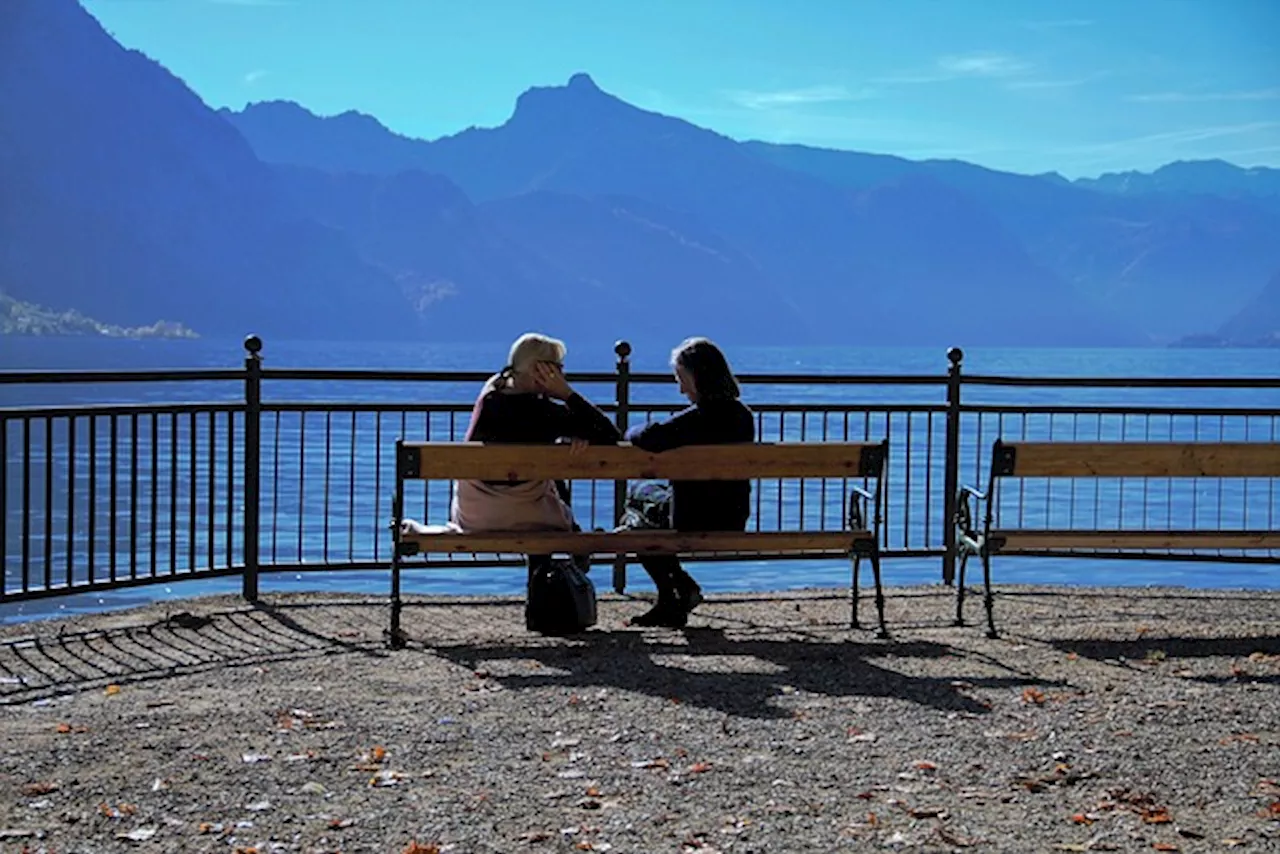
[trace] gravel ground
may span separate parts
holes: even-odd
[[[546,639],[525,633],[519,601],[498,598],[414,600],[404,614],[411,648],[390,653],[381,642],[387,607],[375,600],[314,595],[274,596],[256,608],[226,596],[0,628],[0,846],[4,851],[363,852],[771,852],[906,849],[926,851],[1280,851],[1280,594],[1169,589],[1008,588],[996,604],[1003,638],[988,640],[978,626],[950,627],[951,591],[924,586],[889,591],[890,641],[847,628],[848,602],[832,590],[756,597],[710,597],[684,631],[630,628],[625,622],[646,604],[605,595],[599,628],[576,639]]]

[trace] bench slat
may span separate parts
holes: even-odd
[[[645,452],[626,443],[591,446],[574,455],[567,446],[492,444],[471,442],[405,443],[401,446],[399,468],[401,478],[436,479],[470,479],[500,481],[567,479],[619,479],[735,480],[744,478],[811,477],[877,477],[882,473],[885,445],[866,443],[755,443],[682,447],[658,453]]]
[[[1280,477],[1280,443],[1243,442],[1229,443],[1138,443],[1116,442],[1085,443],[1065,442],[1001,443],[1001,448],[1007,456],[1007,464],[997,467],[997,475],[1021,477],[1142,477]]]
[[[600,532],[554,532],[508,532],[413,534],[401,536],[401,543],[414,543],[422,553],[502,553],[525,554],[575,553],[612,554],[675,554],[717,551],[772,552],[834,551],[848,552],[856,541],[871,540],[873,535],[868,531],[774,532],[696,532],[650,531]]]
[[[993,530],[989,536],[990,542],[1000,542],[1000,550],[1043,549],[1176,549],[1181,548],[1280,549],[1280,531],[1137,531],[1108,530],[1096,531],[1072,530],[1039,530],[1011,529],[1007,530]]]

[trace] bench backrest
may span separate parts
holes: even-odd
[[[471,479],[488,481],[623,479],[725,480],[764,478],[882,477],[888,450],[887,440],[880,443],[828,443],[814,442],[754,443],[688,446],[659,453],[645,452],[627,443],[612,445],[593,445],[574,455],[566,445],[530,445],[465,442],[397,442],[397,471],[400,479]]]
[[[1280,443],[1240,442],[1217,443],[1053,442],[1027,442],[1007,443],[997,439],[993,448],[991,473],[993,484],[997,477],[1254,477],[1280,477]]]

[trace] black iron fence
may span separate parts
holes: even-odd
[[[244,366],[238,370],[0,372],[0,386],[129,384],[144,400],[220,394],[216,402],[95,403],[0,408],[0,530],[5,556],[0,602],[176,580],[241,575],[245,596],[256,598],[259,572],[386,568],[390,559],[389,523],[395,440],[460,440],[465,432],[475,390],[488,376],[479,372],[273,369],[263,366],[258,339],[249,338]],[[960,350],[952,349],[947,371],[936,375],[743,374],[739,378],[755,414],[760,441],[890,441],[883,550],[886,557],[936,557],[943,582],[952,581],[955,495],[960,484],[983,482],[993,440],[1279,441],[1280,378],[1029,378],[964,375]],[[1280,485],[1274,480],[1167,482],[1117,479],[1116,483],[1029,482],[1001,500],[1000,514],[1016,514],[1020,524],[1272,528],[1280,527]],[[624,427],[677,410],[669,374],[632,372],[629,346],[620,342],[614,371],[571,375],[570,380]],[[839,527],[846,515],[844,485],[819,479],[754,483],[752,525],[759,529]],[[622,497],[616,484],[590,481],[572,484],[575,513],[587,528],[612,526]],[[410,495],[406,515],[444,522],[451,497],[449,483],[427,483]],[[1143,557],[1275,562],[1276,552],[1145,553]],[[513,563],[516,556],[429,556],[425,566],[487,566]],[[1210,405],[1185,406],[1190,395]]]

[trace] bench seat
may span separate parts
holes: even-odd
[[[875,540],[871,530],[806,532],[782,531],[679,532],[656,530],[632,530],[617,532],[494,532],[474,533],[448,532],[402,535],[400,540],[403,554],[443,554],[476,553],[517,554],[589,553],[600,556],[651,555],[695,555],[702,553],[738,552],[743,553],[794,553],[848,554],[861,543],[865,546]]]

